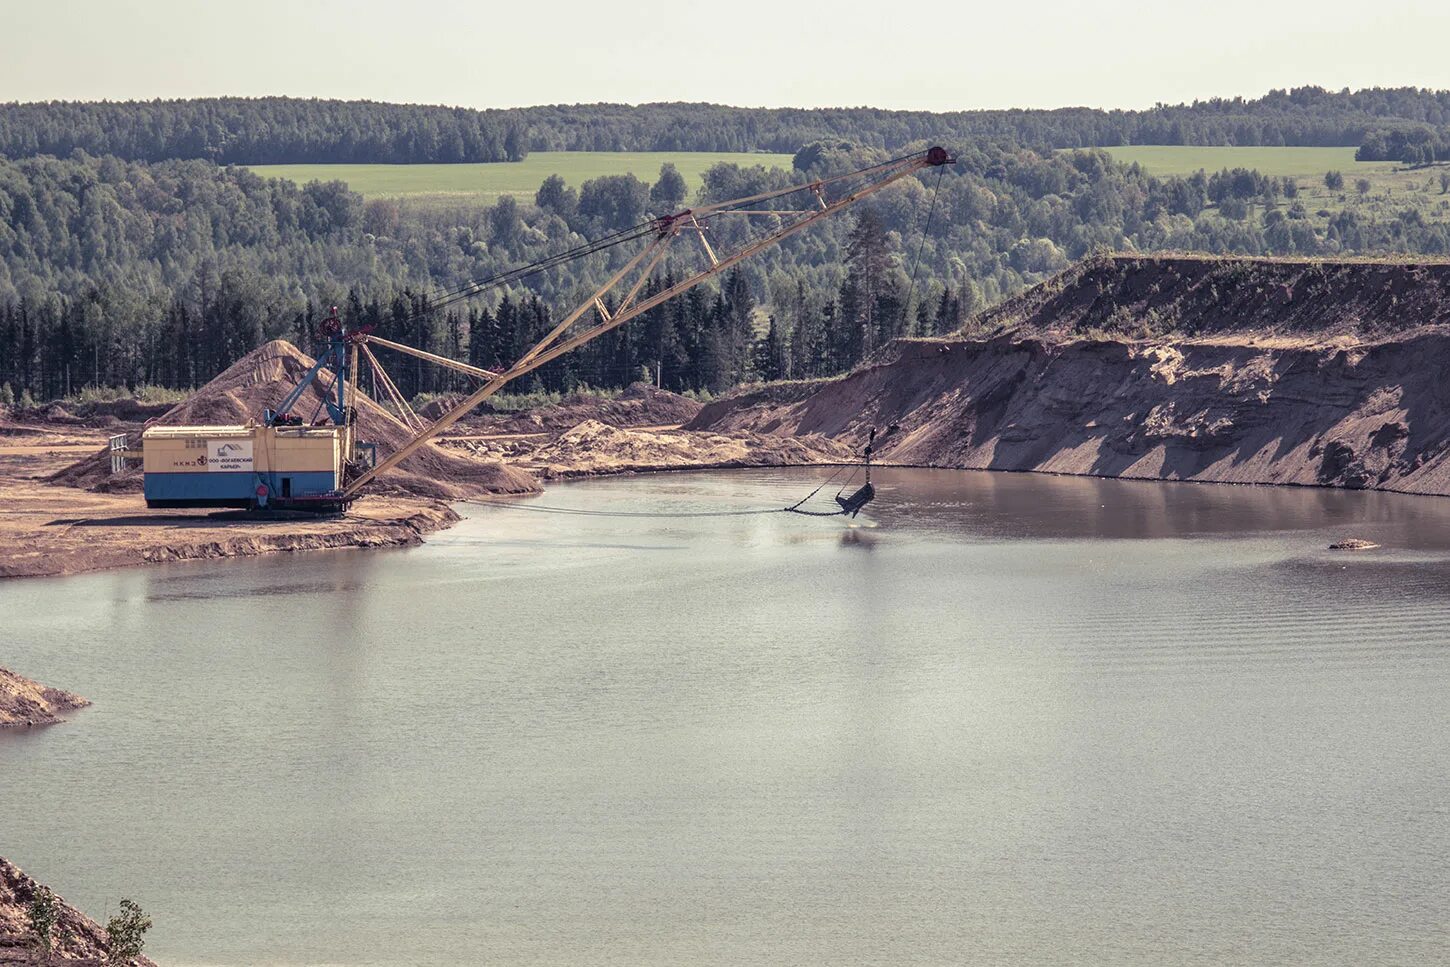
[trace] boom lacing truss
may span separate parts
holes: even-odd
[[[954,162],[944,148],[936,148],[837,176],[680,211],[526,267],[456,290],[434,304],[435,308],[557,264],[639,238],[649,238],[649,243],[569,313],[544,337],[503,372],[492,372],[366,334],[360,340],[412,355],[484,380],[484,384],[417,434],[408,443],[347,484],[343,499],[352,499],[379,474],[397,465],[420,447],[438,436],[507,384],[603,334],[613,330],[763,250],[858,201],[924,169]],[[697,237],[709,265],[651,296],[639,298],[645,285],[682,232]],[[722,254],[706,238],[712,220],[727,217],[778,219],[766,233]],[[808,207],[797,209],[754,205],[805,193],[809,195]],[[598,319],[571,336],[567,333],[592,312]],[[831,200],[831,189],[845,192]],[[612,311],[607,303],[618,293]]]

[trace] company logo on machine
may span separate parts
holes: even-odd
[[[210,440],[208,444],[208,453],[205,466],[209,472],[249,472],[253,470],[253,444],[251,440]]]

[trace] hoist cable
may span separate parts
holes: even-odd
[[[591,255],[659,232],[663,220],[655,218],[585,242],[572,248],[518,267],[466,282],[424,298],[428,300],[426,307],[407,316],[404,321],[409,321],[503,285],[524,279],[561,264]],[[866,181],[892,167],[918,157],[919,152],[889,160],[848,175]],[[782,191],[779,198],[814,189],[818,183],[813,182]],[[702,217],[707,219],[715,214],[737,210],[750,203],[741,202]],[[800,215],[812,214],[813,210],[808,208],[800,211]]]
[[[669,512],[642,512],[593,510],[544,505],[515,503],[511,501],[482,498],[472,498],[465,502],[492,505],[520,511],[574,516],[678,519],[752,516],[788,512],[792,508],[775,508],[733,511]]]
[[[945,165],[938,168],[938,177],[933,189],[931,201],[920,240],[917,254],[914,263],[907,299],[904,304],[905,311],[910,311],[917,276],[925,244],[929,235],[932,219],[937,202],[940,185],[946,169]]]
[[[794,511],[807,502],[839,475],[845,469],[845,465],[837,469],[833,474],[824,481],[814,490],[801,500],[785,509],[787,511]]]

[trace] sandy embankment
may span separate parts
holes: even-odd
[[[138,493],[102,493],[48,482],[43,478],[64,468],[77,455],[73,452],[34,453],[35,446],[9,447],[0,441],[0,578],[55,575],[151,563],[256,555],[276,552],[348,547],[406,546],[419,543],[424,535],[459,519],[444,500],[387,495],[359,502],[348,515],[341,518],[300,518],[271,521],[231,520],[179,510],[148,510]]]
[[[49,961],[36,959],[31,949],[32,938],[29,929],[29,907],[39,886],[32,878],[4,859],[0,857],[0,964],[63,964],[67,967],[86,967],[103,964],[106,948],[106,934],[103,926],[57,897],[59,913],[53,944],[53,953]],[[156,967],[149,958],[142,957],[133,962],[144,967]]]
[[[269,521],[187,510],[150,510],[145,507],[139,470],[112,477],[104,445],[107,434],[125,429],[139,442],[139,424],[111,418],[86,420],[42,413],[50,422],[0,421],[0,577],[55,575],[140,564],[346,547],[404,546],[419,543],[424,535],[458,520],[448,502],[473,496],[538,492],[538,484],[528,473],[461,451],[427,445],[378,481],[368,496],[339,519],[294,515]],[[181,404],[154,418],[164,425],[241,424],[278,404],[312,364],[311,358],[279,340],[250,353]],[[412,432],[366,396],[356,400],[362,437],[379,442],[384,453],[407,440]],[[298,410],[311,413],[322,401],[316,386],[300,402]]]
[[[412,545],[459,518],[448,503],[475,497],[536,494],[541,488],[531,471],[543,477],[722,467],[794,465],[850,459],[839,444],[751,433],[697,433],[655,423],[694,417],[700,405],[674,394],[636,385],[614,400],[575,397],[526,413],[485,413],[461,423],[447,445],[427,445],[377,481],[343,518],[299,516],[262,520],[238,514],[146,509],[137,470],[112,476],[105,436],[125,430],[137,446],[142,414],[163,425],[240,424],[278,403],[313,362],[288,343],[276,340],[251,353],[184,402],[159,414],[136,411],[124,400],[120,420],[112,413],[77,416],[53,407],[20,420],[0,421],[0,577],[56,575],[142,564],[334,548]],[[361,439],[377,442],[384,454],[406,443],[413,432],[365,395],[357,398]],[[314,411],[321,399],[314,393],[297,407],[300,412]],[[594,417],[621,424],[608,427]]]
[[[853,446],[862,444],[870,427],[896,427],[877,447],[883,463],[1168,480],[1339,487],[1450,495],[1450,386],[1440,375],[1450,363],[1450,264],[1332,263],[1279,260],[1126,257],[1092,260],[991,311],[985,322],[998,330],[985,338],[902,340],[885,349],[874,362],[840,379],[754,388],[705,406],[688,429],[822,435]]]

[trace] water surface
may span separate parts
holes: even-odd
[[[467,521],[417,549],[282,556],[0,584],[4,665],[96,701],[66,725],[0,739],[0,852],[100,919],[131,895],[156,918],[150,948],[165,963],[1045,964],[1400,964],[1450,961],[1450,735],[1450,502],[1375,494],[1137,483],[1005,474],[898,471],[878,474],[880,497],[856,523],[795,517],[600,517],[469,506]],[[782,471],[608,479],[555,488],[532,505],[637,513],[783,506],[819,481],[812,471]],[[1364,555],[1327,552],[1327,542],[1354,535],[1386,545]]]

